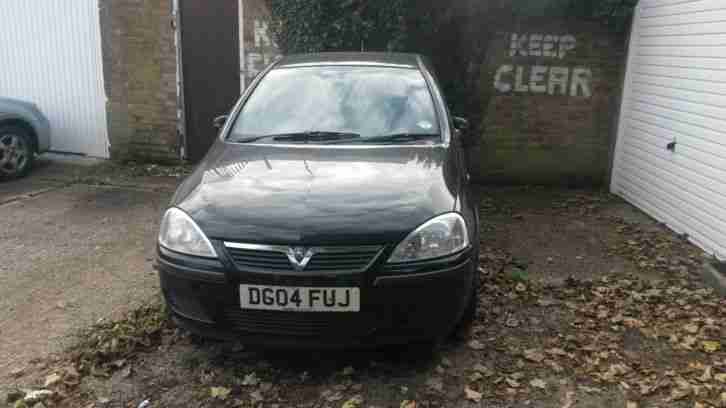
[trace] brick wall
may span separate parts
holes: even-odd
[[[486,66],[482,67],[479,88],[485,102],[483,108],[482,139],[479,146],[470,152],[472,175],[478,182],[595,185],[606,182],[611,158],[611,148],[622,80],[625,40],[596,23],[530,19],[517,21],[495,36],[489,47]]]
[[[180,145],[177,128],[176,54],[171,0],[100,0],[105,85],[108,99],[107,106],[111,158],[119,160],[135,160],[165,162],[178,160]]]
[[[241,53],[242,59],[241,65],[243,74],[244,85],[250,83],[259,72],[263,70],[266,66],[280,56],[280,53],[272,38],[271,34],[268,29],[270,14],[269,10],[264,0],[245,0],[243,3],[242,39],[243,48]]]

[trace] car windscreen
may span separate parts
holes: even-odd
[[[316,66],[309,67],[279,68],[271,71],[263,78],[244,105],[228,137],[230,141],[258,140],[270,136],[264,143],[282,142],[272,136],[305,133],[330,133],[353,135],[361,141],[382,139],[389,135],[405,135],[409,137],[408,143],[429,143],[441,141],[439,126],[431,94],[422,73],[417,69],[385,67],[343,66]],[[415,138],[427,134],[429,138]]]

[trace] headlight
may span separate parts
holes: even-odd
[[[470,243],[465,222],[461,215],[454,213],[448,213],[435,218],[422,225],[413,232],[396,247],[388,262],[395,263],[418,261],[441,257],[458,252],[468,247]]]
[[[210,242],[201,230],[191,218],[184,212],[177,208],[170,208],[165,214],[162,221],[159,234],[159,244],[168,249],[177,252],[189,255],[212,258],[216,258],[217,254]]]

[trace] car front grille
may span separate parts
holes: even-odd
[[[243,310],[238,307],[229,306],[224,312],[224,317],[227,323],[236,331],[248,333],[268,334],[286,336],[300,336],[313,337],[340,338],[367,334],[374,329],[363,323],[364,317],[359,313],[342,313],[332,312],[328,313]]]
[[[382,246],[332,247],[308,247],[300,249],[309,257],[306,266],[296,268],[288,257],[288,251],[294,250],[291,247],[224,242],[228,254],[239,270],[260,273],[272,273],[277,272],[299,274],[325,274],[358,273],[365,271],[376,261],[382,251]]]

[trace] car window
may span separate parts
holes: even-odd
[[[245,104],[232,129],[229,140],[239,140],[244,138],[305,132],[336,132],[357,134],[362,138],[378,137],[395,134],[438,135],[439,127],[431,95],[423,75],[418,69],[344,66],[318,66],[275,69],[268,73]]]

